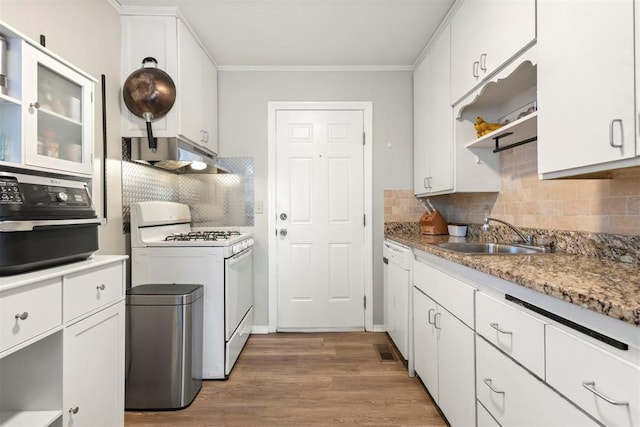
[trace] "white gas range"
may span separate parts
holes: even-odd
[[[191,217],[188,205],[171,202],[140,202],[131,204],[131,258],[132,286],[154,283],[204,284],[204,310],[203,379],[223,379],[228,376],[247,340],[253,326],[253,265],[252,252],[253,240],[249,232],[225,228],[216,229],[191,227]]]

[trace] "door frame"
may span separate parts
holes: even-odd
[[[353,110],[362,111],[364,120],[363,127],[365,133],[364,156],[364,212],[366,219],[364,230],[364,293],[367,303],[364,310],[366,331],[373,331],[373,246],[372,241],[373,207],[372,192],[373,185],[372,160],[373,146],[373,127],[372,122],[373,102],[335,102],[268,102],[268,201],[267,205],[268,223],[268,254],[277,254],[277,239],[275,234],[269,230],[275,230],[277,213],[275,200],[276,194],[276,148],[277,144],[276,123],[277,112],[281,110],[325,110],[334,111]],[[277,279],[277,260],[275,256],[268,256],[269,323],[268,330],[270,334],[277,331],[278,298]]]

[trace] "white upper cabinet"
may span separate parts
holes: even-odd
[[[178,20],[178,85],[180,92],[178,97],[179,131],[181,137],[195,143],[212,152],[217,153],[217,70],[206,53],[188,29],[182,20]]]
[[[414,191],[416,195],[441,194],[448,193],[453,190],[453,113],[450,103],[450,31],[448,25],[431,46],[428,53],[414,73]]]
[[[92,175],[94,106],[93,101],[94,82],[36,48],[26,45],[23,54],[23,71],[26,84],[24,88],[24,116],[25,130],[24,163],[30,166],[38,166],[43,168],[86,175]]]
[[[536,38],[536,0],[466,0],[456,12],[451,21],[451,96],[453,104],[509,61],[527,48]]]
[[[7,43],[7,92],[0,94],[0,165],[5,164],[67,175],[91,176],[93,171],[94,119],[94,100],[95,80],[0,21],[0,31]]]
[[[538,82],[539,109],[538,126],[538,171],[543,179],[578,175],[638,164],[635,136],[634,42],[634,0],[573,2],[552,0],[538,0],[538,51],[539,59]]]
[[[143,57],[154,57],[158,62],[158,67],[170,75],[176,86],[176,102],[165,117],[154,120],[152,126],[155,137],[176,137],[194,144],[212,153],[217,154],[217,71],[214,65],[186,24],[180,17],[171,15],[146,15],[138,13],[148,13],[135,8],[134,12],[125,11],[122,17],[122,77],[124,81],[130,73],[141,67]],[[132,114],[122,102],[123,120],[122,132],[124,137],[146,137],[146,128],[144,120]]]

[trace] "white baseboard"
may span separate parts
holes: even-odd
[[[380,325],[376,325],[374,324],[373,328],[373,332],[387,332],[386,327],[384,324]]]
[[[254,325],[252,329],[252,334],[267,334],[269,333],[269,329],[268,325]]]

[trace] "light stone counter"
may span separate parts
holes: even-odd
[[[525,287],[618,319],[636,326],[640,326],[640,265],[632,263],[626,263],[573,254],[505,255],[466,255],[442,249],[433,244],[449,240],[449,236],[426,236],[406,230],[406,231],[388,231],[384,236],[392,240]]]

